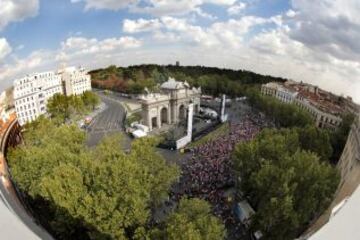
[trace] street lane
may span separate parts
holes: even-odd
[[[111,134],[120,133],[124,133],[123,128],[123,121],[126,114],[125,110],[118,100],[114,98],[111,98],[97,91],[98,96],[100,97],[102,102],[106,105],[106,109],[100,113],[94,118],[87,131],[87,145],[90,147],[96,146],[101,140],[105,136]],[[122,134],[124,135],[124,148],[129,148],[131,139],[126,134]]]

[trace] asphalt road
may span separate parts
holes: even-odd
[[[88,128],[87,133],[87,145],[90,147],[96,146],[103,137],[110,134],[123,133],[123,122],[125,115],[125,110],[119,102],[120,101],[115,99],[104,95],[100,93],[97,93],[102,101],[106,105],[106,109],[98,114],[93,120]],[[130,138],[124,134],[124,147],[127,149],[130,143]]]

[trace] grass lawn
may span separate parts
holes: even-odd
[[[228,123],[223,123],[222,125],[215,130],[204,136],[196,141],[189,144],[189,147],[195,147],[203,144],[207,142],[215,140],[218,138],[227,134],[229,134],[230,128]]]

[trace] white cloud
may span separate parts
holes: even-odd
[[[131,11],[146,13],[156,16],[150,19],[123,20],[123,32],[130,34],[141,33],[141,40],[131,37],[112,38],[100,40],[81,37],[69,37],[57,50],[36,52],[24,59],[16,59],[0,68],[0,86],[4,79],[10,80],[16,75],[47,67],[56,68],[63,60],[70,65],[83,65],[89,68],[103,67],[112,64],[128,65],[132,64],[151,63],[168,64],[180,60],[182,64],[240,68],[271,75],[280,76],[313,83],[339,94],[344,93],[352,96],[360,103],[360,44],[358,40],[360,36],[360,2],[353,0],[321,0],[317,1],[305,0],[291,0],[291,9],[281,14],[266,18],[242,15],[244,7],[240,6],[241,2],[232,0],[142,0],[139,6],[139,1],[85,0],[77,0],[86,2],[86,8],[103,8],[115,10],[127,8]],[[204,26],[186,18],[187,14],[215,19],[202,10],[203,3],[219,4],[229,13],[230,19],[209,23]],[[132,3],[130,7],[125,3]],[[16,54],[12,53],[10,59]],[[251,31],[256,27],[256,31]]]
[[[85,2],[85,8],[86,10],[93,9],[99,9],[118,10],[128,7],[130,5],[134,4],[138,2],[138,0],[71,0],[72,4],[73,3]]]
[[[360,61],[360,43],[358,39],[360,38],[360,1],[354,0],[319,0],[315,1],[309,0],[292,0],[292,7],[297,13],[294,19],[295,23],[290,35],[293,39],[301,42],[311,48],[316,49],[316,51],[328,53],[337,58],[345,60]]]
[[[187,14],[193,12],[204,18],[214,19],[215,17],[205,12],[201,9],[201,6],[206,3],[223,6],[229,6],[234,4],[238,0],[71,0],[72,4],[73,3],[85,2],[85,10],[94,9],[105,9],[117,11],[118,10],[128,8],[130,12],[139,13],[145,13],[150,14],[156,16],[179,15]]]
[[[208,27],[203,27],[191,24],[187,19],[165,16],[160,18],[148,20],[140,19],[136,21],[125,19],[123,26],[123,32],[133,33],[151,31],[154,33],[154,38],[165,40],[164,38],[169,37],[169,42],[173,42],[177,40],[184,43],[195,44],[199,46],[211,47],[216,46],[224,47],[229,45],[233,47],[239,46],[244,37],[252,27],[274,21],[271,19],[267,19],[251,16],[246,16],[239,19],[230,19],[224,22],[218,22],[214,23]]]
[[[15,78],[20,77],[28,73],[53,69],[57,69],[63,63],[70,65],[79,65],[91,68],[96,67],[102,67],[116,62],[118,58],[128,62],[129,58],[128,51],[134,51],[142,45],[141,41],[132,37],[126,37],[115,38],[111,38],[100,40],[93,38],[91,39],[79,37],[71,37],[61,43],[61,46],[56,50],[43,50],[35,51],[28,56],[20,59],[15,56],[12,57],[6,64],[0,65],[0,89],[4,89],[5,87],[10,85]]]
[[[247,6],[246,3],[242,2],[240,2],[228,8],[227,11],[229,15],[237,15],[241,13],[246,7]]]
[[[217,18],[217,17],[208,13],[204,11],[199,7],[197,8],[195,8],[194,11],[197,14],[202,17],[210,20],[216,20]]]
[[[6,27],[9,23],[21,21],[29,17],[33,17],[37,15],[39,7],[39,0],[0,0],[0,30]]]
[[[360,102],[360,96],[356,93],[360,88],[360,64],[356,62],[339,60],[327,53],[319,52],[298,41],[294,40],[289,36],[287,28],[279,28],[260,33],[250,41],[249,46],[254,51],[253,56],[261,56],[256,59],[260,63],[255,69],[264,73],[281,76],[318,85],[323,88],[338,94],[344,94],[353,96],[356,101]]]
[[[123,23],[123,31],[127,33],[133,33],[149,31],[153,31],[159,29],[161,26],[159,19],[154,19],[146,20],[141,18],[137,20],[133,20],[125,19]]]
[[[206,0],[203,2],[206,2],[219,5],[232,5],[236,2],[238,1],[236,0]]]
[[[290,18],[292,18],[296,16],[297,14],[294,10],[290,9],[286,12],[286,16]]]
[[[12,52],[12,48],[11,47],[5,38],[0,38],[0,62],[7,56]]]
[[[20,59],[15,57],[11,63],[9,62],[3,65],[0,65],[0,89],[3,90],[11,85],[15,77],[19,77],[32,72],[35,71],[50,69],[52,67],[54,67],[54,53],[50,51],[35,51],[27,57]]]
[[[100,40],[94,38],[90,39],[81,37],[71,37],[69,38],[60,45],[62,45],[61,49],[56,58],[57,60],[62,61],[70,61],[76,59],[80,60],[83,59],[95,58],[99,58],[110,52],[115,51],[115,52],[124,50],[128,49],[137,48],[141,46],[142,42],[132,37],[126,37],[114,38],[110,38],[98,41]]]

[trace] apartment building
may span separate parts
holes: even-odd
[[[344,98],[325,91],[320,89],[316,86],[309,84],[299,83],[292,81],[288,81],[284,83],[271,82],[261,86],[261,93],[264,95],[272,96],[285,103],[293,103],[297,105],[301,108],[309,112],[318,127],[334,130],[341,124],[342,120],[341,116],[347,112],[354,112],[357,106],[350,98]]]
[[[301,108],[309,112],[313,118],[317,127],[322,128],[326,128],[332,130],[334,130],[341,124],[342,120],[341,115],[345,112],[340,106],[333,104],[329,102],[323,101],[316,95],[309,94],[308,92],[300,92],[298,96],[295,101],[295,104]]]
[[[355,175],[357,180],[355,181],[357,186],[360,181],[360,117],[355,120],[350,131],[348,138],[338,165],[341,175],[342,182],[352,182],[351,179],[353,179]],[[357,172],[353,175],[352,172]]]
[[[61,75],[62,80],[65,94],[69,96],[70,95],[80,95],[87,91],[91,91],[91,79],[90,75],[86,72],[84,68],[80,68],[70,67],[59,71],[59,75]]]
[[[298,92],[290,88],[286,88],[283,84],[274,82],[272,82],[262,85],[261,89],[261,93],[264,95],[272,96],[285,103],[293,103],[296,98],[298,94]]]
[[[276,94],[278,90],[281,86],[281,83],[274,82],[270,82],[266,84],[263,84],[261,87],[261,93],[264,95],[276,97]]]
[[[62,94],[63,92],[62,84],[60,75],[50,71],[50,72],[37,73],[28,75],[20,79],[14,80],[14,96],[15,108],[18,119],[20,125],[24,125],[26,122],[30,122],[34,120],[41,115],[46,113],[46,107],[48,99],[52,97],[54,94],[58,93]]]
[[[15,109],[18,119],[20,125],[23,125],[34,120],[39,116],[47,113],[46,107],[49,99],[56,94],[77,95],[81,94],[88,90],[91,90],[91,80],[90,75],[87,74],[83,68],[78,68],[71,67],[55,72],[51,71],[47,72],[30,74],[20,79],[14,80],[14,97]]]

